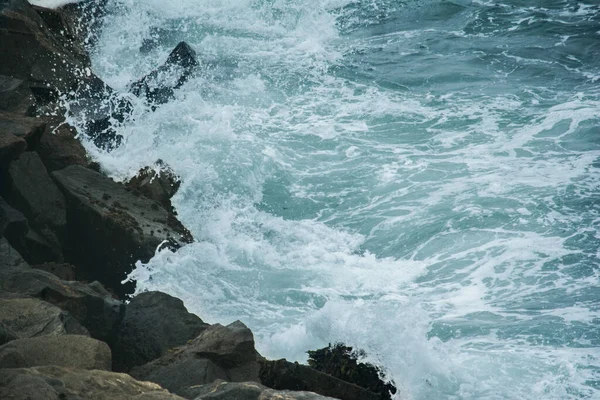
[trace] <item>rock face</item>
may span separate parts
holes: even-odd
[[[1,322],[0,323],[0,346],[13,340],[14,340],[18,339],[17,335],[14,332]]]
[[[332,398],[319,395],[314,393],[308,392],[275,391],[255,382],[246,382],[234,383],[217,380],[211,384],[192,387],[186,391],[184,397],[196,400],[331,400]]]
[[[187,81],[198,64],[195,51],[185,42],[180,42],[171,53],[165,63],[149,74],[137,81],[131,84],[131,91],[137,96],[143,96],[147,99],[149,103],[159,104],[163,104],[169,101],[174,95],[174,90],[180,87]]]
[[[110,370],[111,366],[111,352],[106,344],[86,336],[74,335],[64,335],[62,336],[46,336],[14,340],[0,347],[0,368],[25,368],[48,365],[52,365],[70,368]]]
[[[197,336],[208,327],[199,317],[188,312],[181,300],[160,292],[148,292],[137,295],[128,305],[118,333],[118,338],[114,348],[114,370],[127,372],[135,366],[139,366],[165,355],[169,349],[183,345]]]
[[[30,298],[0,298],[0,322],[6,330],[17,338],[29,338],[41,336],[54,336],[72,334],[89,335],[86,329],[82,326],[68,313],[53,305],[38,299]]]
[[[0,196],[0,237],[4,236],[10,241],[14,243],[19,243],[22,237],[26,235],[29,229],[27,220],[23,214],[10,206]]]
[[[344,400],[380,400],[380,395],[369,391],[356,385],[341,380],[318,371],[308,366],[290,362],[286,360],[279,360],[275,361],[265,361],[261,363],[260,378],[261,382],[268,387],[280,390],[309,391]]]
[[[160,160],[157,164],[159,172],[152,168],[148,167],[141,169],[126,185],[134,190],[137,190],[145,196],[160,203],[166,211],[175,212],[170,200],[180,187],[181,181],[169,167],[164,166]]]
[[[19,156],[26,149],[27,145],[26,141],[22,138],[16,136],[11,133],[4,131],[0,131],[0,168],[5,168],[11,161]],[[0,187],[2,184],[0,181]]]
[[[26,141],[28,150],[35,150],[40,139],[46,128],[46,122],[38,118],[23,116],[11,113],[0,112],[0,131],[9,133]]]
[[[42,236],[39,242],[45,242],[51,249],[49,255],[43,254],[39,257],[35,257],[36,252],[28,252],[32,254],[23,254],[30,263],[49,261],[57,261],[62,258],[61,243],[65,242],[66,230],[66,205],[64,197],[48,174],[37,153],[33,152],[25,152],[19,158],[11,163],[9,168],[10,186],[9,198],[12,205],[23,211],[29,222],[29,226]]]
[[[88,166],[86,151],[80,142],[75,138],[76,134],[75,129],[65,124],[56,123],[49,124],[44,134],[41,138],[36,150],[49,173],[51,172],[65,168],[71,165],[79,165]]]
[[[19,271],[21,267],[28,267],[28,265],[18,252],[10,245],[6,238],[0,237],[0,273],[10,271]],[[0,280],[0,288],[2,285],[2,280]]]
[[[53,172],[52,175],[67,198],[68,206],[67,218],[69,235],[77,240],[70,257],[78,267],[78,278],[89,281],[98,280],[121,296],[132,292],[133,283],[121,285],[137,260],[148,261],[155,253],[158,246],[164,242],[175,248],[186,242],[190,242],[191,238],[185,229],[175,218],[156,203],[142,196],[137,196],[123,186],[96,172],[80,166],[71,166],[62,170]]]
[[[8,400],[62,400],[66,399],[91,400],[182,400],[180,396],[172,395],[154,383],[136,381],[128,375],[98,370],[85,370],[51,366],[16,369],[0,369],[0,398]]]
[[[258,360],[262,357],[255,351],[252,332],[241,322],[237,321],[227,326],[217,324],[213,325],[188,344],[179,348],[160,358],[142,366],[132,369],[131,375],[141,380],[149,380],[157,383],[176,394],[183,393],[188,387],[210,383],[218,379],[237,382],[252,381],[258,382],[259,365]]]

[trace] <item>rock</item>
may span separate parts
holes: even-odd
[[[74,28],[74,34],[79,42],[86,47],[94,47],[102,27],[103,18],[106,13],[106,6],[107,0],[84,0],[66,4],[59,9],[62,15]]]
[[[169,101],[174,96],[174,90],[180,87],[187,81],[198,64],[195,51],[185,42],[180,42],[171,53],[165,63],[149,74],[137,81],[131,84],[131,92],[137,96],[145,96],[149,103],[159,104],[163,104]]]
[[[6,237],[10,242],[19,243],[21,240],[27,233],[29,229],[27,220],[23,214],[6,203],[4,199],[0,197],[0,237]]]
[[[76,165],[87,166],[88,164],[86,151],[79,140],[76,137],[77,133],[74,128],[65,123],[60,123],[56,121],[52,121],[47,128],[40,140],[36,150],[48,172],[59,170],[71,165]]]
[[[28,86],[23,79],[14,78],[10,76],[0,75],[0,110],[13,113],[20,116],[25,115],[32,115],[35,104],[34,96]]]
[[[35,265],[31,265],[32,268],[37,269],[51,273],[57,277],[62,280],[71,281],[75,280],[76,273],[75,272],[75,268],[72,264],[62,263],[51,262],[47,263],[39,264]]]
[[[142,196],[137,196],[124,186],[94,171],[78,166],[71,166],[51,174],[65,195],[68,203],[67,217],[69,236],[77,239],[73,246],[73,253],[69,255],[69,260],[77,266],[78,279],[92,281],[97,279],[120,296],[133,292],[134,283],[120,284],[133,269],[136,260],[147,262],[154,254],[159,245],[164,244],[176,248],[192,240],[190,235],[176,218],[154,202]]]
[[[30,241],[35,244],[39,250],[50,246],[48,259],[28,259],[27,254],[22,255],[31,263],[37,263],[47,261],[55,261],[62,258],[61,244],[66,241],[66,203],[63,195],[49,176],[39,156],[34,152],[25,152],[19,158],[11,163],[8,172],[10,180],[10,188],[8,196],[9,202],[24,213],[28,219],[30,227],[44,238],[30,237]]]
[[[237,321],[227,326],[217,324],[213,325],[186,345],[172,351],[166,355],[143,366],[132,369],[131,375],[142,380],[149,380],[157,383],[174,393],[178,394],[183,393],[188,387],[210,383],[218,379],[237,382],[254,381],[258,382],[259,362],[260,355],[255,350],[252,332],[241,322]]]
[[[25,264],[18,264],[18,266],[10,265],[0,269],[0,292],[11,293],[17,293],[37,298],[45,301],[64,310],[89,331],[90,335],[96,339],[101,340],[109,344],[114,343],[116,331],[124,314],[124,304],[108,296],[106,291],[97,282],[87,285],[80,282],[64,281],[47,272],[31,268]],[[17,264],[19,259],[14,259],[10,264]],[[3,249],[0,245],[0,256]]]
[[[36,147],[46,128],[46,122],[38,118],[33,117],[21,116],[12,113],[0,112],[0,131],[9,133],[26,141],[28,150],[35,150]]]
[[[53,305],[41,300],[32,298],[0,298],[0,322],[14,335],[18,338],[29,338],[41,336],[54,336],[72,334],[88,335],[87,330],[80,325],[70,314]]]
[[[100,370],[87,370],[75,369],[53,366],[40,367],[0,370],[0,398],[8,400],[110,400],[114,399],[125,400],[184,400],[180,397],[169,393],[154,383],[137,381],[128,375]]]
[[[19,253],[11,246],[6,238],[0,237],[0,274],[2,274],[2,271],[15,271],[16,274],[21,271],[21,268],[25,268],[29,266],[28,265]],[[0,287],[2,286],[2,282],[0,279]]]
[[[275,391],[255,382],[243,382],[235,383],[218,380],[210,384],[188,388],[182,396],[189,399],[200,400],[332,400],[332,398],[321,396],[317,394],[308,392]]]
[[[30,229],[25,236],[21,240],[19,244],[15,243],[15,247],[29,263],[36,264],[48,262],[58,262],[63,260],[63,255],[59,244],[54,241],[50,241],[46,237],[34,230]]]
[[[16,136],[10,133],[0,130],[0,169],[4,169],[13,159],[17,158],[20,154],[24,152],[27,146],[27,142],[22,138]],[[3,183],[4,177],[0,176],[0,190],[3,189],[4,184]]]
[[[380,400],[391,400],[391,395],[395,394],[397,390],[393,383],[384,381],[385,375],[381,369],[371,364],[367,363],[359,362],[359,358],[364,358],[366,354],[362,351],[354,351],[352,347],[347,346],[342,343],[337,344],[313,351],[308,351],[309,358],[308,362],[309,366],[317,370],[348,382],[355,384],[380,395]]]
[[[0,346],[5,344],[13,340],[16,340],[18,337],[13,331],[1,322],[0,323]]]
[[[164,209],[168,211],[173,211],[173,207],[170,200],[180,187],[181,181],[170,168],[166,166],[160,160],[157,163],[158,170],[148,167],[141,169],[126,185],[132,189],[137,190],[147,197],[161,204]]]
[[[318,371],[310,367],[282,359],[275,361],[261,361],[260,378],[261,383],[271,388],[279,390],[309,391],[343,400],[380,400],[380,394],[376,394],[356,385],[344,381]]]
[[[135,366],[139,366],[162,356],[171,348],[182,345],[195,338],[208,327],[199,317],[188,312],[181,300],[160,292],[145,292],[134,297],[128,305],[118,335],[117,341],[114,347],[114,370],[127,372]]]
[[[107,344],[86,336],[76,335],[67,336],[46,336],[15,340],[0,347],[0,368],[25,368],[48,365],[52,365],[69,368],[111,370],[111,352]]]

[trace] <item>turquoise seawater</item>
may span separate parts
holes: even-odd
[[[600,4],[590,0],[405,1],[367,0],[109,0],[109,12],[93,57],[94,71],[123,94],[129,84],[162,63],[176,43],[185,39],[197,52],[202,65],[196,76],[177,92],[176,99],[152,112],[137,99],[136,117],[119,128],[125,144],[109,154],[88,147],[111,175],[122,180],[160,158],[181,176],[184,182],[174,201],[181,219],[198,240],[176,253],[163,252],[133,273],[140,290],[161,290],[183,298],[188,308],[210,323],[241,320],[254,330],[259,351],[266,356],[305,360],[307,351],[339,340],[361,348],[396,381],[400,399],[599,399],[600,395]]]

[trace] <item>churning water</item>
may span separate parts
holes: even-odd
[[[198,240],[175,254],[163,252],[133,273],[140,290],[161,290],[183,298],[188,308],[210,323],[241,319],[255,331],[258,350],[265,356],[304,360],[306,351],[338,340],[368,350],[369,360],[383,365],[399,387],[401,399],[572,399],[600,397],[600,5],[593,0],[401,1],[389,0],[109,0],[109,12],[93,57],[94,71],[116,89],[126,92],[128,84],[161,64],[178,41],[186,40],[198,53],[202,66],[196,76],[177,92],[176,99],[152,112],[137,100],[136,118],[119,129],[125,144],[109,154],[90,148],[110,175],[121,180],[161,158],[184,180],[174,202],[182,220]]]

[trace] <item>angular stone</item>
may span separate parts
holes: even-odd
[[[0,298],[0,322],[15,335],[19,338],[28,338],[40,336],[52,336],[72,334],[88,334],[87,330],[74,320],[70,314],[49,303],[33,298]]]
[[[161,204],[164,209],[168,211],[172,211],[173,207],[170,200],[180,187],[181,181],[170,168],[166,166],[159,160],[157,164],[158,170],[150,167],[146,167],[140,170],[137,175],[132,178],[126,185],[131,188],[140,192],[145,196]]]
[[[18,336],[9,328],[1,322],[0,323],[0,345],[3,345],[13,340],[19,339],[18,338]]]
[[[0,347],[0,368],[25,368],[49,365],[71,368],[109,370],[111,369],[111,352],[107,344],[86,336],[76,335],[65,335],[61,336],[46,336],[14,340]]]
[[[46,263],[31,265],[32,268],[37,269],[51,273],[57,277],[62,280],[71,281],[75,280],[76,273],[75,272],[75,266],[65,263],[49,262]]]
[[[181,300],[160,292],[145,292],[134,297],[128,305],[118,333],[117,341],[114,347],[114,371],[128,371],[133,367],[142,365],[166,354],[169,349],[182,345],[195,338],[208,327],[199,317],[188,312]]]
[[[68,260],[78,266],[78,278],[89,281],[98,280],[120,296],[133,292],[134,283],[120,284],[132,270],[136,261],[147,262],[154,254],[159,245],[167,245],[176,248],[191,241],[191,236],[176,218],[153,201],[135,194],[124,186],[92,170],[79,166],[71,166],[62,170],[53,172],[52,175],[68,200],[68,209],[67,213],[69,236],[78,240],[73,245],[73,251]]]
[[[308,366],[290,362],[284,359],[275,361],[261,361],[260,378],[261,383],[268,387],[279,390],[308,391],[344,400],[381,400],[381,395],[369,391],[363,388],[323,373],[316,370]]]
[[[27,144],[25,140],[14,135],[8,132],[0,130],[0,168],[5,168],[12,160],[16,158],[26,150]],[[5,188],[4,182],[1,181],[5,178],[0,176],[0,190],[4,190]]]
[[[14,271],[19,272],[23,268],[28,267],[28,265],[19,253],[11,246],[6,238],[0,237],[0,271]],[[2,286],[2,282],[0,279],[0,287]]]
[[[198,64],[195,51],[185,42],[180,42],[170,54],[166,62],[155,70],[150,73],[139,80],[131,84],[131,92],[137,96],[145,96],[149,103],[163,104],[169,101],[174,96],[174,90],[180,87],[187,81]]]
[[[65,168],[71,165],[76,165],[87,166],[88,164],[86,151],[79,140],[75,138],[77,133],[74,128],[65,123],[59,123],[53,120],[48,126],[38,145],[36,150],[48,172],[51,172]]]
[[[59,262],[63,261],[63,255],[60,245],[53,239],[49,239],[45,236],[32,229],[30,229],[17,245],[15,242],[15,247],[30,264],[37,264],[49,262]],[[53,238],[53,234],[48,232],[51,238]]]
[[[261,357],[255,350],[252,332],[241,322],[237,321],[225,327],[218,324],[213,325],[186,345],[176,349],[164,356],[140,367],[135,368],[129,373],[138,379],[154,381],[174,393],[181,394],[191,386],[202,385],[221,379],[237,382],[250,381],[259,381],[259,368],[258,361]]]
[[[9,133],[20,138],[24,139],[27,143],[28,150],[35,150],[36,147],[46,128],[46,122],[38,118],[33,117],[21,116],[12,113],[0,112],[0,131]]]
[[[4,399],[25,400],[121,400],[184,400],[180,397],[169,393],[154,383],[137,381],[128,375],[100,370],[89,370],[75,369],[53,366],[38,367],[0,370],[0,398]]]
[[[12,76],[0,75],[0,110],[13,113],[21,116],[31,114],[35,106],[35,100],[31,91],[24,80],[11,77]]]
[[[325,397],[314,393],[308,392],[276,391],[268,388],[256,382],[227,382],[218,380],[210,384],[188,388],[182,396],[190,399],[199,400],[334,400],[330,397]]]
[[[19,242],[23,236],[25,236],[29,229],[27,220],[23,214],[10,206],[4,199],[0,197],[0,237],[4,236],[10,241]]]

